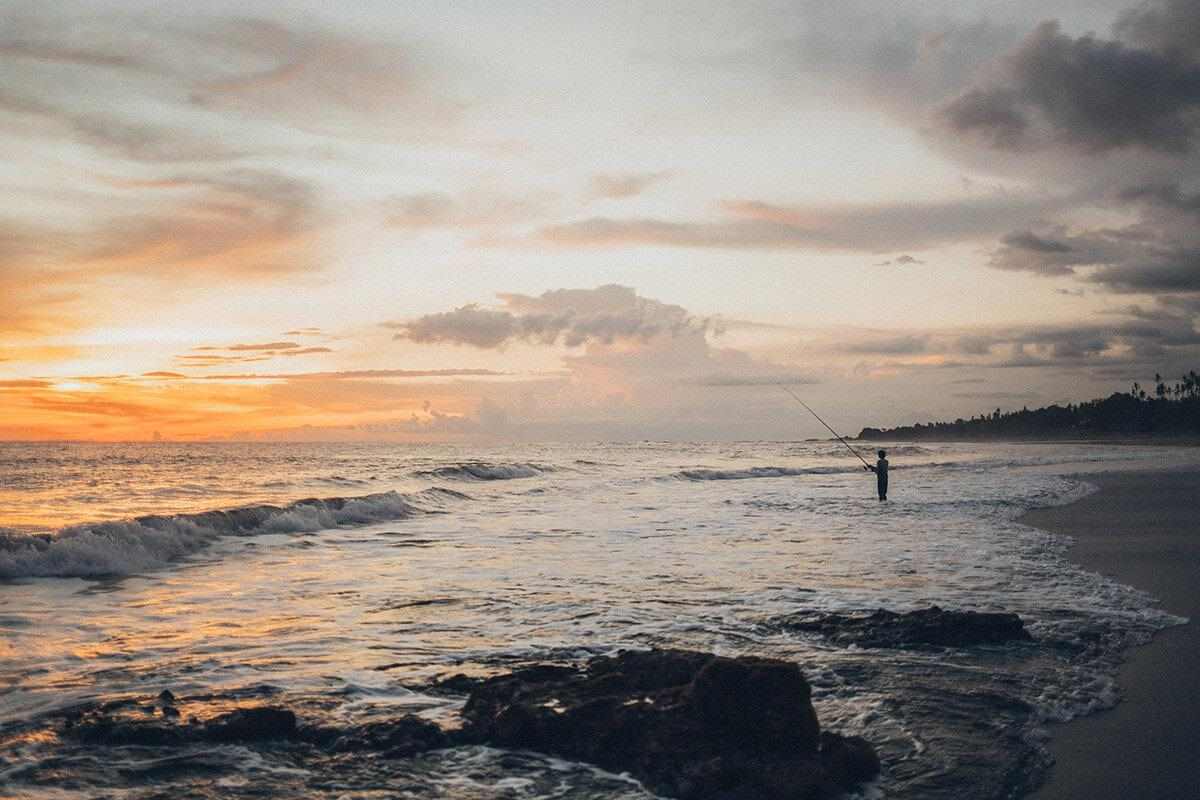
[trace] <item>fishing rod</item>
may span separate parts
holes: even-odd
[[[823,425],[848,449],[867,467],[871,469],[871,465],[830,426],[797,395],[787,386],[783,384],[776,384],[790,395],[802,406],[807,410]]]

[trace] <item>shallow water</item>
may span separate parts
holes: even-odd
[[[988,445],[892,446],[892,489],[886,505],[873,498],[874,480],[837,442],[538,446],[484,449],[350,445],[0,445],[0,663],[0,787],[27,797],[251,796],[268,784],[276,797],[646,797],[636,784],[582,765],[482,748],[461,748],[383,765],[369,757],[328,763],[282,747],[114,748],[101,752],[60,740],[49,723],[55,712],[97,699],[209,692],[228,704],[265,696],[296,709],[304,719],[351,723],[412,711],[450,722],[460,701],[422,690],[429,679],[458,672],[485,674],[532,662],[571,662],[624,647],[669,646],[794,659],[809,676],[823,726],[868,737],[881,751],[885,772],[869,793],[901,798],[1004,797],[1020,794],[1044,767],[1041,725],[1110,705],[1117,699],[1112,678],[1121,650],[1173,621],[1141,593],[1078,569],[1063,559],[1064,541],[1015,522],[1025,508],[1069,502],[1091,488],[1068,475],[1100,469],[1181,466],[1200,462],[1195,450],[1106,446]],[[960,650],[893,651],[838,647],[775,625],[776,618],[799,611],[921,607],[930,605],[1021,613],[1035,642]],[[232,516],[202,512],[251,506]]]

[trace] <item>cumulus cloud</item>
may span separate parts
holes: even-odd
[[[501,294],[499,308],[468,307],[391,324],[398,338],[421,342],[452,343],[495,349],[516,342],[573,347],[562,355],[563,373],[540,377],[518,397],[494,395],[495,404],[517,428],[550,437],[644,436],[667,431],[697,431],[762,430],[774,423],[743,417],[748,397],[771,408],[787,401],[774,393],[747,393],[746,389],[780,383],[811,384],[819,378],[813,372],[759,357],[734,348],[713,346],[713,327],[682,307],[642,296],[630,287],[611,285],[590,289],[557,289],[537,295]]]
[[[704,329],[706,323],[691,316],[683,308],[641,297],[630,287],[609,285],[590,290],[567,289],[550,291],[536,297],[518,294],[501,294],[504,309],[488,309],[472,304],[449,311],[427,315],[405,322],[387,323],[396,330],[394,338],[423,343],[443,343],[467,345],[483,349],[493,349],[518,341],[549,345],[560,343],[573,348],[589,342],[609,343],[621,339],[647,339],[661,335],[678,335]]]

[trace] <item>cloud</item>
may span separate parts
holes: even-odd
[[[776,373],[739,375],[725,374],[712,374],[699,377],[694,381],[699,385],[717,387],[736,387],[807,385],[819,383],[819,379],[807,374],[782,371]]]
[[[1181,59],[1200,60],[1200,6],[1190,0],[1165,0],[1158,2],[1146,2],[1121,14],[1114,26],[1115,33],[1121,38],[1156,52],[1163,53]]]
[[[639,245],[737,249],[813,249],[885,252],[905,248],[917,249],[996,235],[1015,223],[1031,221],[1062,205],[1062,200],[1046,196],[996,195],[941,202],[829,206],[781,206],[758,201],[733,201],[723,204],[725,218],[700,222],[639,218],[596,217],[540,229],[537,235],[542,241],[563,246],[616,246]]]
[[[205,50],[225,56],[215,73],[193,82],[189,100],[197,106],[258,116],[273,116],[304,129],[336,134],[362,135],[365,131],[435,134],[453,124],[462,108],[461,102],[433,91],[434,77],[413,45],[406,47],[329,30],[322,30],[265,19],[225,19],[205,28],[184,34]]]
[[[458,117],[462,103],[437,91],[429,52],[360,35],[283,20],[110,12],[83,16],[46,7],[27,6],[27,14],[7,14],[0,43],[0,109],[41,118],[65,135],[118,157],[147,162],[233,159],[249,153],[225,146],[231,128],[252,133],[237,140],[266,142],[253,127],[257,123],[278,123],[312,132],[354,138],[443,134]],[[104,114],[86,109],[105,107]]]
[[[673,336],[704,329],[705,323],[692,317],[680,307],[640,297],[629,287],[609,285],[589,290],[554,290],[535,297],[517,294],[501,294],[504,309],[486,309],[472,303],[450,311],[426,315],[410,321],[386,324],[397,331],[393,337],[420,343],[446,343],[493,349],[518,341],[547,345],[561,343],[573,348],[589,342],[611,343],[617,340],[646,339],[661,335]]]
[[[109,193],[90,196],[80,207],[68,208],[45,219],[0,219],[0,288],[7,301],[0,308],[0,331],[30,335],[86,326],[94,317],[120,309],[119,289],[124,279],[146,281],[172,293],[188,288],[212,286],[218,280],[254,283],[316,270],[323,254],[319,239],[329,220],[324,210],[318,207],[314,189],[302,180],[264,170],[235,170],[207,175],[187,174],[149,181],[106,180],[102,187]]]
[[[924,265],[926,262],[907,254],[903,254],[893,259],[883,261],[876,264],[876,266],[897,266],[920,265]]]
[[[325,220],[317,205],[315,189],[307,182],[297,178],[263,170],[233,170],[213,175],[186,175],[130,186],[151,205],[136,214],[112,218],[88,236],[91,247],[81,246],[77,259],[118,272],[136,271],[179,275],[181,267],[191,264],[202,267],[210,277],[215,273],[238,274],[274,274],[301,271],[312,267],[313,259],[304,245],[312,245],[315,231]]]
[[[898,8],[881,15],[876,3],[848,0],[837,3],[806,0],[798,3],[800,30],[789,31],[789,22],[771,19],[772,29],[761,34],[768,44],[754,43],[770,61],[781,81],[795,82],[797,69],[823,83],[839,81],[839,89],[855,91],[902,119],[916,123],[925,108],[957,93],[987,62],[1009,49],[1021,37],[1017,27],[983,19],[972,21]],[[779,73],[777,64],[785,64],[789,68]]]
[[[671,170],[636,173],[618,175],[596,175],[591,179],[589,193],[592,198],[619,199],[637,196],[645,191],[653,185],[668,179],[674,174]]]
[[[996,392],[965,392],[953,393],[953,396],[959,398],[1003,401],[1014,400],[1029,400],[1038,398],[1042,395],[1036,391],[1016,392],[1008,392],[998,391]]]
[[[1080,277],[1110,291],[1126,293],[1169,294],[1200,292],[1200,194],[1189,194],[1175,184],[1154,184],[1130,187],[1118,193],[1114,201],[1120,208],[1138,214],[1137,222],[1119,227],[1088,228],[1072,230],[1063,225],[1051,226],[1040,232],[1024,230],[1007,234],[990,257],[990,265],[999,269],[1030,272],[1046,275],[1074,275],[1082,268],[1095,268]]]
[[[200,346],[192,349],[199,351],[230,351],[234,352],[245,351],[275,351],[296,349],[301,347],[298,343],[287,341],[250,344],[237,344],[225,346]]]
[[[123,119],[111,113],[87,112],[61,107],[0,88],[0,123],[4,116],[31,119],[42,124],[50,135],[57,133],[86,144],[109,156],[139,162],[189,162],[228,161],[244,156],[244,152],[232,149],[218,140],[197,135],[185,129],[163,124]]]
[[[1200,69],[1190,45],[1177,48],[1151,21],[1163,9],[1147,7],[1142,14],[1124,17],[1116,30],[1136,35],[1142,45],[1099,39],[1092,35],[1075,38],[1063,33],[1056,21],[1043,22],[1013,51],[1006,56],[999,77],[986,80],[968,89],[942,108],[942,121],[956,134],[973,136],[989,147],[1012,150],[1040,148],[1055,144],[1091,154],[1130,147],[1184,154],[1192,148],[1200,106]]]
[[[347,381],[401,379],[482,377],[503,377],[510,373],[488,369],[464,368],[449,368],[428,370],[388,369],[346,370],[299,373],[258,373],[211,375],[199,376],[205,380],[218,380],[225,381],[248,380],[323,381]]]
[[[554,201],[554,196],[548,193],[530,192],[518,195],[488,190],[478,189],[455,196],[441,192],[428,192],[393,196],[386,201],[384,207],[387,223],[393,227],[410,230],[442,228],[488,228],[522,223],[543,216]]]
[[[279,357],[294,357],[335,352],[330,348],[318,346],[312,347],[304,347],[292,342],[274,342],[259,344],[239,344],[226,347],[204,346],[192,348],[196,351],[205,351],[201,354],[182,354],[175,357],[177,361],[196,367],[213,366],[236,363],[260,362]]]
[[[556,289],[537,295],[503,293],[498,308],[471,306],[391,324],[400,339],[457,344],[493,349],[517,342],[574,348],[562,354],[563,371],[532,382],[501,383],[489,398],[514,430],[529,436],[578,438],[641,437],[664,431],[737,430],[746,436],[776,424],[746,418],[747,407],[763,405],[775,411],[788,400],[777,392],[753,393],[740,390],[783,383],[815,383],[820,376],[791,364],[778,363],[737,349],[714,347],[712,326],[683,307],[640,296],[634,289],[616,284],[590,289]]]
[[[0,390],[19,390],[35,388],[46,388],[52,385],[51,381],[32,379],[13,379],[11,380],[0,380]]]
[[[927,337],[916,335],[901,336],[884,338],[875,338],[843,344],[838,349],[847,353],[872,354],[885,354],[889,355],[922,353],[926,351],[928,344]]]

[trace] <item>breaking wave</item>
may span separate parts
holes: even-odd
[[[115,576],[155,569],[200,550],[223,537],[275,533],[311,532],[343,526],[362,525],[444,511],[447,504],[470,497],[452,490],[435,487],[417,493],[403,494],[393,491],[356,497],[308,498],[284,506],[260,505],[190,514],[142,516],[134,519],[69,526],[54,533],[26,533],[0,528],[0,578]]]
[[[413,473],[416,477],[484,481],[505,480],[535,477],[554,470],[549,466],[530,463],[496,463],[468,461],[425,470],[420,470]]]
[[[742,469],[685,469],[672,474],[671,478],[694,481],[725,480],[742,480],[746,479],[838,474],[860,471],[861,467],[854,469],[842,467],[816,467],[800,468],[765,466]]]

